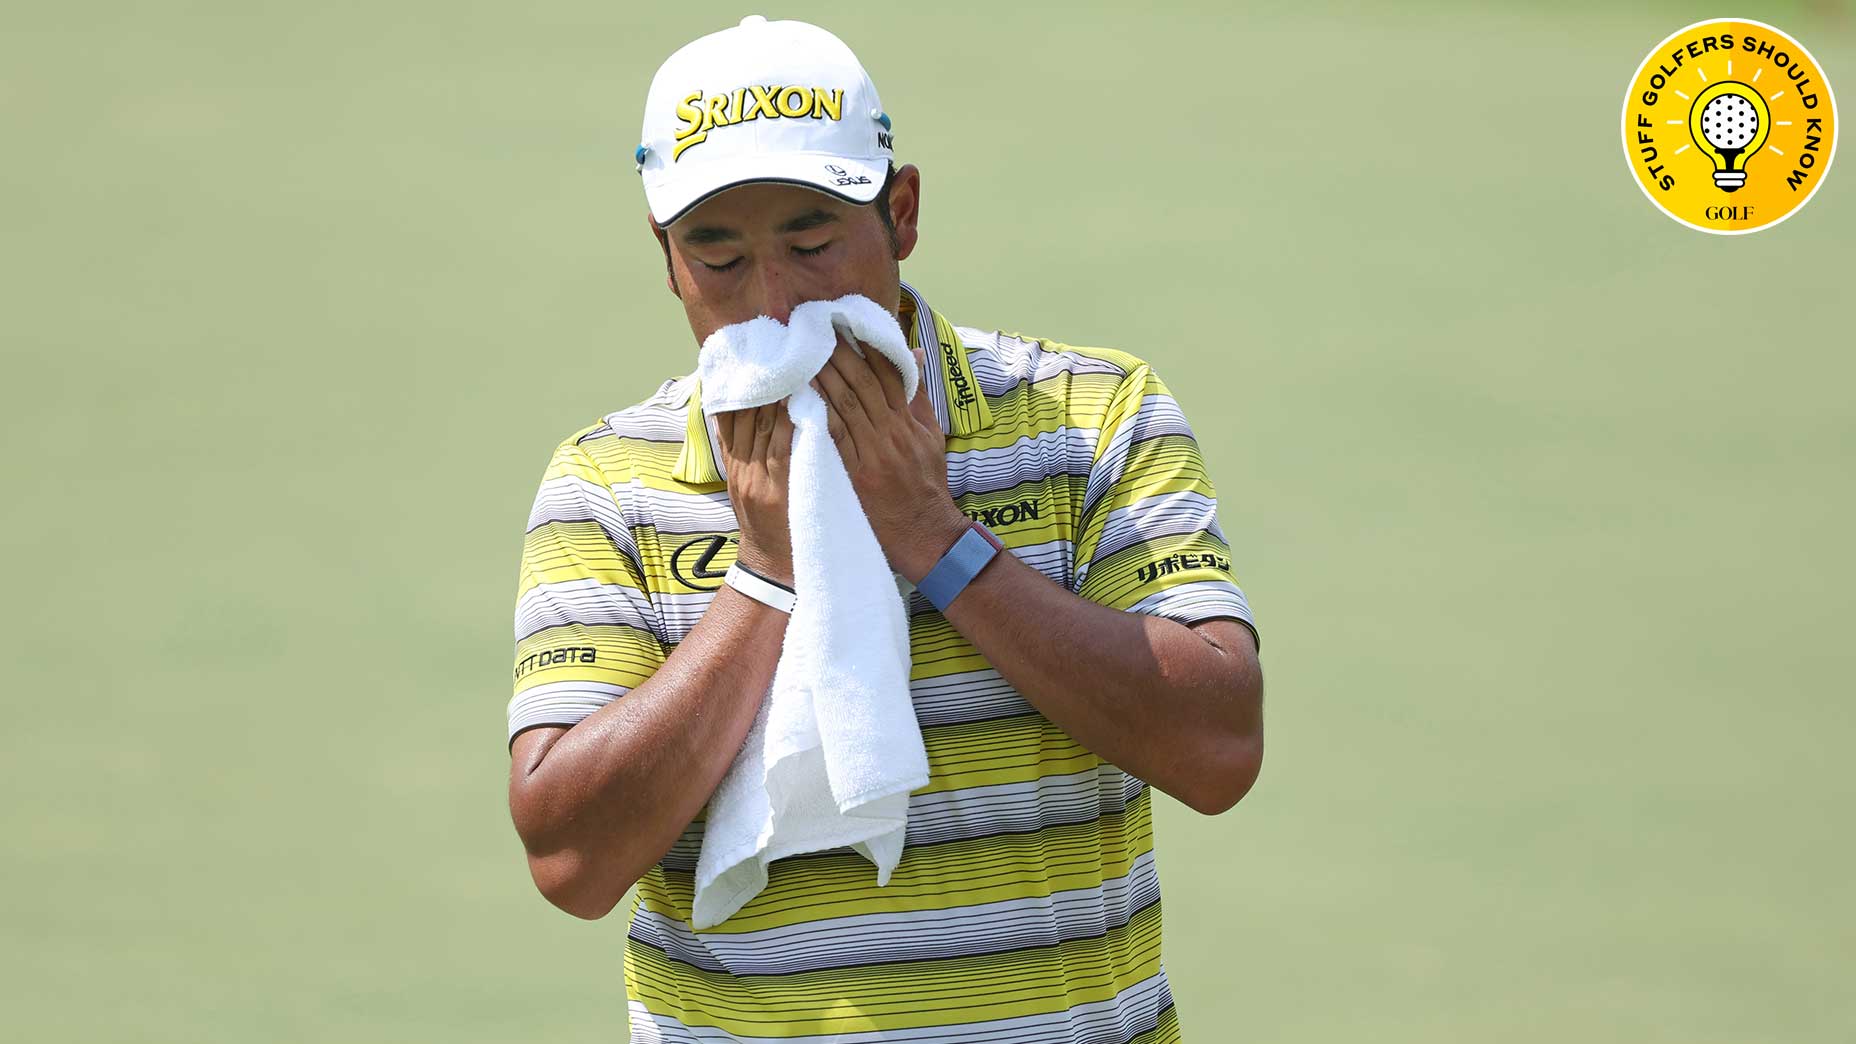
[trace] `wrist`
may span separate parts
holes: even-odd
[[[744,543],[738,545],[736,559],[743,566],[768,579],[789,588],[794,586],[793,571],[790,554],[782,557],[771,554],[756,546]]]
[[[950,514],[938,514],[932,521],[925,523],[921,535],[910,543],[911,549],[907,559],[897,571],[913,585],[919,583],[940,559],[969,528],[970,520],[950,502],[949,506],[952,510]]]
[[[796,605],[796,594],[789,586],[769,578],[751,569],[738,560],[725,571],[724,583],[749,598],[789,615],[793,612]]]
[[[980,522],[970,520],[950,547],[916,584],[916,590],[940,612],[946,613],[951,605],[1004,549],[1003,542]]]

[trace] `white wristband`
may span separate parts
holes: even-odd
[[[748,597],[790,615],[794,607],[795,599],[794,592],[775,582],[763,577],[737,562],[730,565],[725,574],[724,582]]]

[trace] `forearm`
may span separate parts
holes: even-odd
[[[948,621],[1041,713],[1094,753],[1210,815],[1231,806],[1253,782],[1261,755],[1261,681],[1249,637],[1236,622],[1218,620],[1191,627],[1142,614],[1125,613],[1079,598],[1008,553],[997,553],[945,611]],[[905,396],[896,367],[877,365],[841,342],[815,380],[829,407],[829,424],[854,486],[893,569],[917,584],[968,525],[952,496],[946,434],[927,395]],[[1171,465],[1191,482],[1193,450]],[[925,367],[923,349],[917,348],[917,366]]]
[[[1029,703],[1094,754],[1203,812],[1221,811],[1254,779],[1262,742],[1261,681],[1247,633],[1242,647],[1222,648],[1206,635],[1175,621],[1113,609],[1076,596],[1008,552],[999,552],[948,607],[945,616]]]
[[[581,916],[601,916],[676,842],[720,783],[741,748],[773,675],[787,617],[724,585],[698,623],[649,679],[565,732],[516,770],[510,801],[538,883],[553,902]]]

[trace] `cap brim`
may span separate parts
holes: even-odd
[[[644,187],[651,216],[661,227],[671,224],[704,201],[728,189],[751,183],[783,183],[813,189],[850,203],[865,204],[872,202],[880,191],[886,171],[887,157],[856,159],[816,153],[793,153],[789,154],[733,157],[722,161],[675,168],[676,178],[664,178],[665,171],[646,172]]]

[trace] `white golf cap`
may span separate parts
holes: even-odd
[[[660,226],[672,223],[697,204],[720,191],[749,182],[782,182],[805,186],[857,204],[869,203],[879,193],[893,149],[890,119],[883,110],[875,86],[852,51],[832,33],[803,21],[770,21],[757,15],[744,18],[739,25],[699,38],[673,53],[655,73],[646,101],[641,142],[635,156],[652,217]]]

